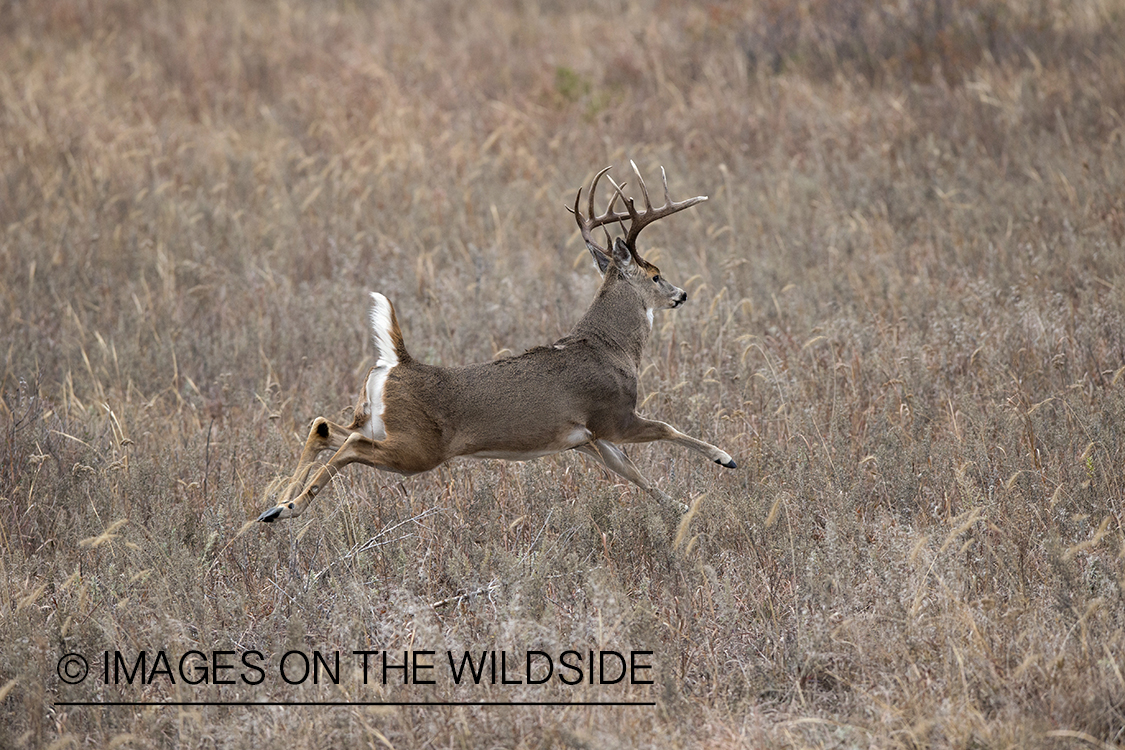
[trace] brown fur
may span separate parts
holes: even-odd
[[[599,249],[605,278],[590,308],[570,333],[549,347],[538,347],[516,357],[452,368],[438,367],[417,362],[408,354],[392,304],[390,335],[399,362],[386,377],[382,392],[385,439],[373,441],[362,432],[377,404],[366,404],[366,383],[352,424],[344,428],[320,417],[314,421],[299,464],[280,501],[258,518],[267,522],[300,514],[336,473],[352,462],[406,475],[424,472],[458,456],[494,457],[521,460],[573,449],[592,457],[661,500],[671,500],[644,477],[617,444],[667,440],[698,451],[720,464],[734,469],[732,457],[716,447],[686,435],[664,423],[645,419],[636,413],[638,371],[641,355],[650,335],[652,310],[679,307],[687,294],[658,276],[660,271],[618,240],[609,254]],[[309,482],[314,461],[324,449],[336,452]]]

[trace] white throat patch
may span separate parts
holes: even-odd
[[[654,319],[654,308],[646,308],[646,314],[648,325],[651,331],[653,325]]]

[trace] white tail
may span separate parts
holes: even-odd
[[[367,377],[365,390],[369,413],[368,423],[364,427],[363,431],[371,440],[382,440],[387,437],[383,420],[385,405],[381,397],[388,374],[400,363],[391,334],[392,330],[392,310],[389,300],[380,293],[371,293],[373,302],[369,316],[374,340],[378,353],[377,361]]]
[[[594,209],[596,188],[607,167],[592,182],[585,217],[581,211],[581,189],[572,210],[585,242],[604,279],[592,305],[570,334],[548,347],[537,347],[517,357],[453,368],[436,367],[414,361],[407,352],[392,304],[382,295],[374,292],[370,318],[378,359],[368,376],[351,425],[344,427],[321,417],[314,420],[298,465],[278,503],[258,516],[264,523],[301,514],[334,475],[347,465],[356,462],[405,475],[425,472],[457,456],[524,460],[571,450],[581,451],[666,503],[672,500],[644,477],[619,445],[664,440],[698,451],[724,467],[737,468],[730,455],[715,446],[689,436],[664,423],[643,418],[636,413],[638,365],[651,331],[654,310],[679,307],[688,296],[661,276],[658,268],[640,257],[634,244],[641,230],[654,221],[706,200],[705,195],[674,203],[663,178],[665,204],[653,208],[644,181],[633,164],[645,205],[641,211],[615,182],[607,210],[598,216]],[[630,221],[626,236],[600,246],[592,236],[593,229]],[[309,480],[316,457],[327,449],[335,453]],[[619,200],[626,211],[614,211]]]

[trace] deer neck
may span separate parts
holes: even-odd
[[[645,307],[639,295],[617,269],[611,266],[591,306],[575,327],[572,336],[593,339],[628,357],[635,367],[639,367],[640,359],[651,332],[652,312]]]

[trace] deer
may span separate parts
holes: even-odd
[[[570,333],[548,346],[535,347],[520,355],[456,367],[435,366],[415,360],[407,350],[393,304],[383,294],[372,292],[369,319],[378,359],[367,375],[351,424],[346,427],[319,416],[312,423],[296,469],[276,503],[257,518],[266,523],[301,515],[343,467],[356,463],[407,476],[429,471],[456,457],[523,461],[573,450],[590,457],[663,503],[686,510],[641,474],[621,445],[665,440],[697,452],[726,468],[737,468],[730,454],[664,423],[637,414],[639,361],[651,334],[655,311],[681,307],[688,294],[668,281],[657,267],[640,256],[635,245],[640,232],[652,223],[707,200],[706,195],[673,202],[662,166],[664,205],[654,208],[636,163],[630,162],[645,203],[641,210],[610,176],[613,192],[606,211],[596,215],[594,202],[599,182],[610,170],[608,166],[594,176],[583,215],[581,187],[570,210],[603,281],[592,303]],[[309,479],[319,454],[333,450],[331,458]],[[609,226],[619,224],[625,234],[610,241]],[[593,235],[601,227],[607,242],[600,246]]]

